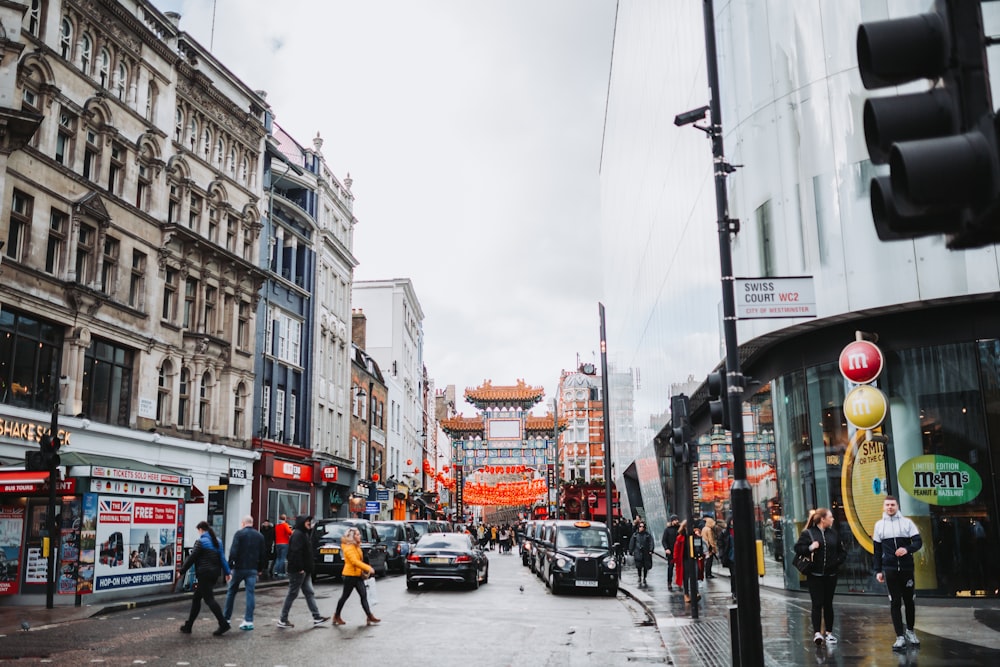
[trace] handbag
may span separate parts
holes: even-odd
[[[811,571],[813,564],[813,554],[811,551],[808,556],[806,556],[796,553],[796,554],[792,561],[793,565],[801,574],[806,575]],[[811,530],[810,535],[811,537]]]
[[[363,581],[366,588],[367,597],[369,605],[376,605],[378,601],[376,582],[375,578],[368,578]]]

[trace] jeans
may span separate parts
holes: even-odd
[[[255,587],[257,579],[257,571],[252,569],[233,569],[232,576],[227,592],[224,608],[224,617],[231,620],[235,598],[238,592],[240,583],[245,581],[246,595],[246,606],[244,618],[246,622],[252,623],[254,619],[255,601]]]
[[[297,597],[300,590],[301,590],[306,600],[309,609],[314,619],[319,621],[322,617],[315,600],[315,596],[310,573],[298,572],[296,573],[288,573],[289,588],[280,614],[279,620],[287,622],[291,605]]]
[[[286,569],[286,561],[288,548],[288,544],[280,544],[275,546],[276,552],[276,558],[274,566],[274,576],[283,576],[287,574]]]
[[[818,576],[810,574],[807,579],[811,602],[811,619],[814,632],[820,632],[825,619],[825,630],[828,634],[833,631],[834,613],[833,601],[838,579],[838,575],[824,576]]]

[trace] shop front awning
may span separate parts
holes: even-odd
[[[607,516],[607,508],[606,499],[603,497],[597,497],[597,505],[591,514],[598,520],[606,522]],[[619,507],[614,507],[614,517],[620,517],[621,513]]]
[[[49,471],[44,471],[5,470],[0,472],[0,493],[7,494],[15,494],[32,493],[36,492],[46,483],[49,478]]]
[[[146,494],[185,499],[193,485],[192,477],[186,472],[129,459],[77,452],[61,453],[61,461],[67,472],[67,477],[86,480],[82,492],[103,492],[131,494],[137,492],[141,495]]]

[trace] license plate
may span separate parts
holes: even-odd
[[[575,583],[576,586],[583,587],[598,587],[598,582],[595,580],[577,580]]]
[[[339,548],[321,548],[320,551],[321,554],[331,554],[335,555],[339,553]]]
[[[429,564],[446,564],[450,562],[450,558],[438,557],[430,557],[425,560]]]
[[[324,562],[333,562],[334,560],[334,556],[332,555],[324,555]]]

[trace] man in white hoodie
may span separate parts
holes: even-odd
[[[905,650],[907,643],[916,647],[920,643],[914,631],[915,615],[914,595],[915,589],[913,553],[922,548],[922,539],[914,522],[900,514],[898,500],[892,496],[886,496],[883,505],[883,516],[875,525],[872,538],[874,543],[874,570],[877,581],[886,583],[891,606],[891,616],[897,638],[892,648],[897,651]],[[901,606],[905,608],[907,625],[903,625]]]

